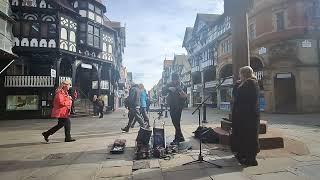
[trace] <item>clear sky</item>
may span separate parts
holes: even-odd
[[[107,17],[112,20],[119,21],[124,25],[126,25],[126,46],[124,57],[124,64],[133,75],[134,81],[138,83],[144,83],[147,90],[151,89],[154,84],[156,84],[161,77],[162,69],[162,65],[164,58],[173,59],[174,54],[186,53],[185,49],[181,48],[186,27],[193,27],[197,12],[198,13],[206,13],[219,14],[223,13],[223,0],[104,0],[107,7]]]

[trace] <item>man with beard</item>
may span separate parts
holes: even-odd
[[[180,142],[184,142],[185,140],[182,133],[181,126],[180,121],[181,123],[181,116],[184,105],[187,98],[187,94],[184,91],[178,74],[172,74],[172,82],[169,83],[163,90],[163,95],[167,95],[167,104],[169,105],[170,109],[170,114],[172,121],[173,124],[175,128],[175,138],[171,144],[179,144]]]

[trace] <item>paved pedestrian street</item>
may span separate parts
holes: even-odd
[[[319,114],[297,115],[285,115],[263,114],[261,119],[268,120],[270,129],[280,131],[285,139],[285,149],[280,149],[263,151],[259,153],[258,158],[259,166],[247,168],[238,164],[228,147],[214,144],[203,145],[206,160],[224,166],[220,169],[208,164],[197,164],[182,166],[182,164],[197,159],[199,147],[198,142],[192,138],[192,133],[197,127],[197,116],[191,116],[192,108],[183,111],[182,122],[184,135],[193,146],[192,150],[173,155],[170,159],[153,159],[134,161],[134,154],[135,140],[138,130],[137,126],[128,133],[121,133],[120,128],[125,126],[127,119],[122,109],[107,115],[102,119],[90,117],[76,118],[72,119],[72,126],[71,133],[77,141],[69,143],[64,143],[64,133],[62,129],[51,137],[49,143],[45,143],[40,133],[57,123],[53,119],[19,120],[0,121],[0,180],[38,180],[42,179],[51,180],[93,180],[122,179],[151,179],[156,180],[164,179],[177,180],[182,179],[213,180],[225,180],[229,179],[236,180],[306,180],[320,180],[320,145]],[[124,154],[116,155],[111,155],[109,151],[113,141],[118,138],[127,139],[127,146]],[[208,110],[208,126],[219,126],[220,118],[228,116],[225,112],[214,110]],[[165,131],[168,142],[174,133],[174,129],[169,119],[165,118]],[[155,118],[155,114],[150,114],[151,119]],[[161,125],[162,121],[155,124]]]

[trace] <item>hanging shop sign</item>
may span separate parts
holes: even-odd
[[[50,71],[51,73],[51,77],[56,78],[56,70],[55,69],[51,69]]]

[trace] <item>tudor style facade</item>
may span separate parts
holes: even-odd
[[[320,108],[319,100],[320,96],[319,87],[320,89],[319,48],[320,0],[255,0],[251,9],[248,15],[249,21],[248,30],[250,41],[250,65],[253,69],[259,81],[261,91],[260,98],[260,109],[269,112],[278,112],[282,113],[299,112],[318,112]],[[228,77],[232,76],[232,46],[231,33],[229,23],[224,23],[229,18],[223,14],[213,22],[213,25],[207,25],[214,28],[213,35],[215,41],[215,53],[217,53],[214,64],[217,79],[214,85],[223,79],[227,79],[217,91],[217,98],[218,108],[226,110],[230,110],[230,103],[232,96],[232,91],[233,79]],[[201,33],[192,34],[197,25],[195,22],[195,27],[191,28],[187,28],[183,45],[187,50],[189,55],[193,58],[194,50],[201,49]],[[206,87],[198,76],[192,75],[193,84],[200,84],[194,87],[193,91],[199,94]],[[200,71],[200,61],[190,59],[192,63],[192,73]],[[211,39],[208,36],[207,41]]]
[[[122,64],[122,55],[124,51],[125,43],[125,32],[123,27],[117,22],[113,22],[104,16],[106,8],[100,0],[28,0],[10,0],[12,12],[11,17],[16,21],[13,28],[14,42],[16,46],[12,49],[19,57],[15,61],[6,71],[3,77],[4,81],[0,86],[5,94],[1,99],[1,103],[0,112],[5,112],[6,118],[33,117],[48,117],[50,114],[52,101],[54,94],[55,87],[63,80],[67,79],[71,80],[73,86],[79,88],[80,99],[78,105],[88,104],[93,95],[101,95],[105,97],[106,103],[110,109],[114,109],[117,98],[117,89],[120,76],[119,72]]]

